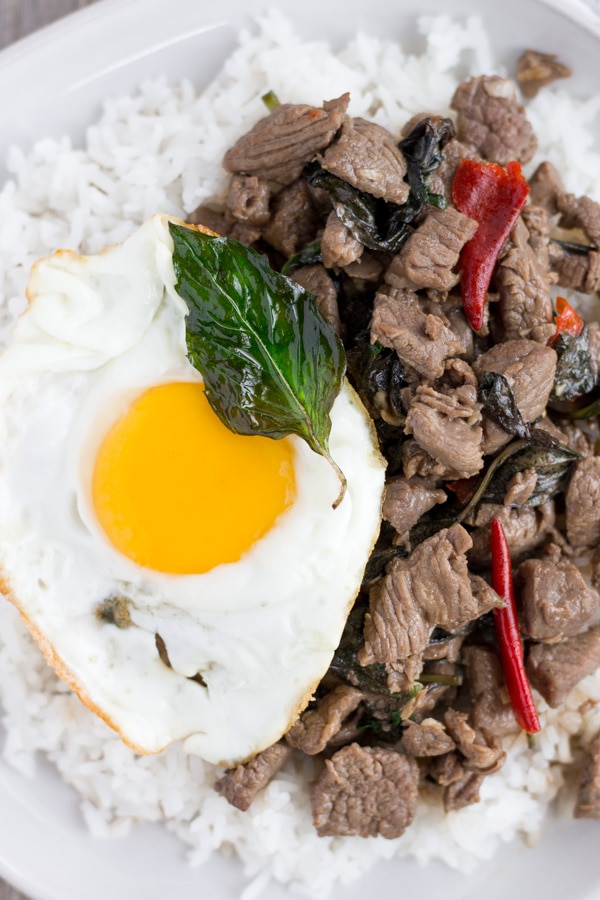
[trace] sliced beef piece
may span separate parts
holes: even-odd
[[[555,331],[552,303],[550,296],[550,283],[548,263],[548,239],[539,238],[530,244],[530,234],[523,217],[519,217],[511,233],[507,250],[503,254],[496,268],[495,275],[499,299],[493,308],[502,325],[502,340],[533,339],[545,345]]]
[[[363,282],[367,285],[374,282],[379,282],[381,278],[383,270],[383,264],[379,254],[375,252],[364,250],[359,259],[355,260],[344,267],[344,273],[353,279]]]
[[[460,776],[445,787],[443,794],[443,806],[446,813],[453,811],[459,810],[480,801],[480,791],[481,785],[485,778],[485,774],[475,770],[464,769],[458,762],[458,766],[461,770]]]
[[[488,646],[472,644],[462,648],[462,659],[465,666],[472,702],[471,718],[476,728],[501,736],[519,731],[506,690],[501,664],[495,650]]]
[[[558,79],[570,77],[572,73],[570,69],[558,61],[558,57],[554,54],[548,54],[527,48],[518,58],[516,66],[516,79],[523,96],[529,99],[534,97],[544,87]]]
[[[434,780],[438,784],[444,787],[455,784],[461,780],[464,774],[464,768],[462,762],[462,758],[457,751],[452,751],[446,754],[432,758],[428,767],[428,773]]]
[[[468,524],[474,526],[475,530],[471,533],[473,546],[469,554],[469,560],[472,565],[482,567],[489,565],[491,560],[490,541],[492,518],[498,518],[502,523],[513,559],[518,560],[545,542],[549,536],[555,537],[555,510],[552,501],[534,508],[526,507],[507,507],[499,504],[481,503],[473,516],[469,517]]]
[[[552,641],[576,634],[591,620],[598,607],[600,600],[597,592],[589,588],[576,566],[568,558],[560,556],[543,559],[527,559],[519,565],[516,575],[516,586],[520,600],[520,621],[523,634],[536,641]]]
[[[319,835],[354,835],[365,837],[380,835],[387,838],[399,837],[413,821],[418,799],[419,767],[415,760],[400,752],[384,747],[362,747],[354,743],[341,749],[325,762],[325,768],[311,788],[311,800],[314,825]]]
[[[593,370],[597,384],[600,380],[600,323],[596,321],[592,321],[588,323],[588,327],[590,342],[590,351]]]
[[[228,236],[248,246],[252,246],[260,240],[262,234],[261,229],[257,226],[240,222],[233,222],[230,226]]]
[[[265,787],[290,756],[293,750],[281,740],[260,753],[250,761],[227,772],[215,785],[216,791],[223,796],[230,804],[243,811],[249,808],[257,793]]]
[[[478,154],[454,137],[447,143],[442,152],[442,161],[430,178],[428,186],[432,193],[441,194],[449,204],[452,200],[452,185],[460,159],[479,159]]]
[[[271,205],[270,217],[267,225],[262,228],[262,235],[265,241],[288,258],[296,253],[313,240],[320,223],[320,216],[314,205],[311,192],[305,180],[299,179],[280,191],[274,199]]]
[[[557,422],[552,422],[547,416],[541,424],[547,430],[556,437],[559,442],[571,449],[583,457],[593,456],[595,447],[596,435],[586,433],[577,421],[561,418],[557,418]]]
[[[516,473],[511,479],[508,485],[503,501],[503,506],[523,506],[530,498],[535,490],[538,480],[538,475],[535,469],[531,468]]]
[[[506,760],[506,754],[503,750],[500,739],[492,733],[473,728],[468,719],[468,714],[451,708],[444,713],[444,721],[447,730],[455,742],[459,751],[464,758],[464,764],[465,768],[476,770],[484,774],[492,774],[500,769]]]
[[[222,236],[228,236],[231,226],[226,220],[225,214],[202,204],[196,208],[193,212],[188,215],[187,220],[190,224],[201,225]]]
[[[552,271],[555,275],[559,286],[586,293],[593,293],[600,290],[600,253],[592,248],[586,253],[572,253],[558,244],[553,242],[550,262]]]
[[[557,195],[557,207],[560,214],[559,226],[566,229],[581,229],[595,248],[600,248],[600,204],[586,196],[576,197],[572,193],[562,192]]]
[[[573,468],[571,477],[565,493],[565,506],[567,539],[572,546],[576,548],[595,547],[600,541],[600,457],[594,456],[578,460]]]
[[[538,166],[529,180],[530,190],[529,200],[534,205],[543,207],[550,217],[558,213],[557,199],[558,195],[563,192],[563,188],[562,181],[557,169],[548,161],[542,161]]]
[[[388,480],[386,484],[382,509],[383,518],[392,524],[398,534],[403,535],[413,527],[424,513],[437,504],[444,503],[447,498],[446,492],[437,487],[426,479],[415,477],[408,479],[403,476],[397,476]]]
[[[299,267],[290,273],[291,278],[316,297],[318,308],[339,335],[342,330],[339,312],[337,293],[334,283],[323,265],[317,264]]]
[[[395,349],[401,361],[426,379],[431,380],[441,377],[444,371],[445,360],[461,351],[461,342],[445,320],[438,315],[424,311],[420,301],[415,292],[384,286],[375,296],[371,326],[371,341]]]
[[[537,140],[523,108],[517,100],[512,82],[497,76],[481,76],[462,83],[456,90],[450,104],[452,109],[457,110],[457,136],[459,140],[488,160],[504,165],[513,159],[524,163],[531,160],[537,148]]]
[[[544,413],[553,387],[557,360],[556,352],[550,347],[544,346],[533,340],[509,340],[495,345],[476,359],[473,364],[473,369],[480,380],[484,372],[501,373],[506,379],[513,393],[516,404],[525,422],[533,422]],[[484,414],[484,453],[489,454],[494,453],[510,440],[510,436],[496,423],[490,420]]]
[[[405,753],[415,758],[439,756],[450,752],[455,749],[456,745],[454,741],[447,732],[442,722],[432,718],[426,718],[421,723],[409,722],[403,732],[401,742],[401,746]]]
[[[227,213],[230,218],[236,221],[261,227],[268,222],[270,214],[269,206],[270,196],[270,191],[267,183],[254,176],[235,175],[231,178],[227,202]]]
[[[526,670],[532,686],[537,689],[551,707],[556,708],[564,702],[571,691],[580,681],[600,667],[600,625],[594,625],[585,632],[567,638],[562,642],[554,644],[537,643],[531,646],[526,663]]]
[[[305,710],[286,735],[286,740],[289,745],[309,755],[320,754],[339,731],[347,717],[356,710],[362,699],[362,692],[351,686],[342,684],[337,686],[328,694],[313,708]]]
[[[334,100],[324,102],[322,109],[302,104],[280,104],[267,116],[262,119],[231,148],[226,153],[223,160],[224,169],[232,174],[253,175],[278,187],[286,186],[299,178],[305,165],[312,160],[329,145],[342,125],[350,96],[345,94]]]
[[[574,818],[587,818],[600,819],[600,732],[593,739],[587,752],[585,761],[579,776],[576,802],[574,813]]]
[[[481,414],[475,387],[469,384],[464,384],[444,393],[428,385],[419,385],[414,394],[405,422],[405,433],[413,436],[420,447],[430,456],[442,465],[445,476],[452,479],[467,478],[477,474],[483,466]]]
[[[459,276],[455,270],[462,247],[474,235],[478,223],[448,205],[445,209],[432,208],[424,220],[407,239],[387,270],[385,280],[394,287],[414,289],[431,289],[439,291],[448,291],[458,283]]]
[[[470,536],[461,525],[454,525],[450,528],[442,530],[416,547],[409,557],[403,559],[397,558],[390,564],[387,575],[374,585],[369,594],[369,611],[366,615],[364,633],[365,643],[357,655],[362,666],[377,662],[387,664],[392,672],[404,675],[407,682],[412,683],[422,669],[422,656],[434,627],[439,626],[449,633],[459,633],[465,625],[489,610],[488,596],[480,606],[481,596],[474,597],[465,555],[471,544]]]
[[[326,150],[321,161],[323,168],[362,191],[392,203],[401,204],[406,202],[409,192],[409,186],[404,179],[407,169],[404,157],[398,146],[398,142],[391,133],[381,126],[361,118],[345,118],[339,137]]]
[[[351,232],[344,224],[335,211],[331,211],[327,219],[324,231],[321,236],[321,252],[324,266],[329,269],[335,269],[347,266],[360,258],[364,250],[363,244],[354,237]]]

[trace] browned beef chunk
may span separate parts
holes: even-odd
[[[600,733],[598,733],[591,743],[583,766],[579,776],[577,797],[574,812],[575,818],[587,818],[600,819]]]
[[[600,381],[600,323],[594,321],[588,322],[588,327],[590,342],[590,351],[594,373],[597,382]]]
[[[447,732],[443,723],[435,719],[429,718],[419,723],[409,721],[403,732],[401,742],[402,749],[410,756],[417,757],[433,757],[448,753],[455,749],[456,745],[454,741]]]
[[[305,180],[299,179],[283,189],[275,198],[271,206],[271,214],[267,225],[263,227],[262,233],[265,240],[273,247],[281,252],[284,256],[289,257],[296,253],[313,239],[321,219],[314,205],[311,192]]]
[[[297,721],[287,733],[286,738],[289,745],[309,755],[314,755],[322,752],[330,741],[339,731],[345,719],[356,710],[362,699],[362,692],[351,686],[342,684],[337,686],[328,694],[313,708],[305,710]]]
[[[227,201],[227,214],[236,221],[258,226],[264,225],[268,222],[270,213],[269,209],[270,191],[267,183],[253,176],[234,175],[231,179]]]
[[[322,158],[322,167],[360,190],[379,198],[398,204],[404,204],[408,198],[409,186],[404,180],[406,165],[404,158],[393,135],[381,126],[360,118],[347,118],[342,126],[339,138],[328,147]]]
[[[561,216],[558,224],[564,229],[581,229],[594,247],[600,248],[600,204],[586,196],[578,197],[570,193],[562,192],[557,195],[557,206]]]
[[[423,514],[437,504],[444,503],[447,498],[446,492],[437,487],[426,479],[415,477],[408,479],[403,476],[398,476],[388,480],[386,484],[382,509],[383,518],[392,524],[398,533],[402,535],[409,531],[417,522]]]
[[[284,742],[278,742],[260,753],[250,761],[229,771],[215,784],[215,788],[230,804],[243,811],[249,808],[257,793],[265,787],[289,757],[292,751]]]
[[[405,242],[401,250],[394,258],[386,273],[386,282],[395,287],[417,289],[431,289],[439,291],[448,291],[457,284],[459,275],[455,270],[462,247],[473,235],[477,228],[477,223],[451,206],[444,209],[432,208],[424,220]]]
[[[205,205],[200,205],[187,217],[187,221],[192,224],[201,225],[220,235],[225,236],[229,235],[230,226],[226,221],[224,214],[213,209]]]
[[[442,530],[416,547],[408,558],[393,560],[387,574],[370,590],[369,611],[365,617],[364,646],[359,652],[359,661],[362,666],[377,662],[387,664],[395,684],[397,674],[410,684],[416,678],[422,668],[422,656],[434,627],[439,625],[448,633],[457,633],[472,620],[490,609],[486,605],[490,597],[474,596],[467,566],[465,553],[471,547],[471,538],[462,526],[454,524],[451,528]]]
[[[343,267],[345,274],[366,284],[379,281],[382,275],[383,267],[379,254],[365,250],[358,259]]]
[[[224,169],[233,174],[254,175],[266,182],[272,182],[277,186],[286,186],[299,178],[305,165],[328,146],[341,126],[349,100],[349,94],[344,94],[338,99],[326,102],[321,109],[302,104],[280,104],[270,114],[259,121],[252,130],[243,136],[226,153],[223,161]]]
[[[519,565],[516,575],[516,584],[521,605],[520,614],[521,627],[524,634],[536,641],[549,641],[576,634],[590,621],[598,607],[600,599],[596,591],[588,588],[578,569],[567,558],[560,555],[560,549],[556,548],[558,553],[543,559],[527,559]]]
[[[353,236],[351,232],[343,223],[334,210],[328,216],[325,227],[321,237],[321,252],[324,266],[329,269],[344,267],[358,260],[361,256],[364,250],[363,244]]]
[[[468,714],[449,708],[444,715],[444,721],[448,732],[456,743],[457,747],[464,759],[465,768],[475,769],[484,774],[491,774],[499,770],[506,760],[506,754],[502,748],[500,739],[494,734],[473,728],[468,720]]]
[[[558,79],[570,77],[572,73],[568,67],[559,62],[556,54],[546,54],[527,48],[518,58],[516,68],[516,78],[522,93],[527,98],[533,98],[539,90]]]
[[[565,493],[565,506],[567,539],[572,546],[578,548],[596,546],[600,541],[600,457],[595,456],[579,460],[575,463],[570,480]]]
[[[479,159],[478,154],[455,138],[448,142],[444,148],[442,161],[431,177],[429,183],[429,187],[432,192],[440,194],[450,203],[452,199],[452,185],[456,172],[460,160],[464,158],[471,159]]]
[[[516,99],[513,83],[497,76],[483,76],[470,79],[456,89],[450,105],[458,112],[457,125],[457,138],[485,158],[504,165],[511,160],[526,162],[531,160],[537,148],[537,140],[523,108]]]
[[[491,647],[480,645],[463,646],[462,657],[466,670],[472,702],[471,718],[476,728],[501,736],[519,731],[506,690],[501,665],[495,650]]]
[[[341,324],[338,306],[337,294],[334,283],[324,267],[320,264],[299,267],[291,272],[290,277],[316,297],[318,307],[322,314],[330,323],[339,335],[341,332]]]
[[[542,695],[549,705],[554,708],[562,704],[572,690],[583,678],[592,673],[600,666],[600,625],[594,625],[585,632],[572,636],[557,644],[538,643],[531,646],[526,663],[526,670],[531,683]]]
[[[406,418],[405,433],[412,434],[420,447],[430,456],[442,465],[444,476],[453,479],[470,477],[478,473],[483,465],[481,415],[475,386],[464,384],[445,393],[427,385],[419,385],[415,392]]]
[[[513,392],[516,404],[525,422],[532,422],[544,414],[554,382],[557,358],[554,350],[535,341],[523,339],[508,341],[494,345],[491,349],[480,355],[473,363],[473,369],[480,379],[485,371],[503,374]],[[494,452],[510,440],[510,436],[497,424],[484,417],[484,450],[486,454]]]
[[[502,325],[502,340],[532,339],[545,344],[555,331],[551,298],[547,248],[548,240],[537,240],[533,247],[530,241],[530,233],[521,216],[511,232],[508,248],[497,265],[495,274],[499,300],[494,308]]]
[[[481,785],[485,778],[485,774],[475,770],[466,769],[457,762],[457,766],[460,770],[460,776],[454,780],[444,788],[443,797],[443,806],[446,813],[464,808],[480,801],[480,791]]]
[[[481,503],[473,516],[469,518],[469,523],[477,529],[472,532],[473,547],[469,554],[469,562],[478,566],[486,566],[491,562],[490,540],[492,518],[499,518],[505,531],[512,557],[516,560],[527,554],[546,541],[549,535],[553,537],[555,533],[555,510],[552,501],[534,508],[526,507],[507,507],[499,504]]]
[[[523,506],[532,495],[536,487],[538,479],[538,475],[535,469],[531,468],[516,473],[509,482],[506,493],[503,500],[503,505],[508,506]]]
[[[461,351],[461,343],[446,321],[438,315],[425,312],[417,295],[413,291],[382,287],[375,297],[371,326],[371,340],[396,350],[401,361],[429,380],[440,378],[444,371],[444,362],[448,356],[452,356]]]
[[[549,216],[553,216],[558,211],[557,200],[558,195],[563,192],[563,185],[559,174],[553,164],[547,161],[543,161],[538,166],[529,180],[530,188],[530,192],[529,199],[532,204],[543,207]]]
[[[594,293],[600,289],[600,253],[592,249],[585,254],[569,252],[557,244],[553,242],[551,256],[551,268],[557,279],[557,283],[562,287],[566,287],[585,293]]]
[[[343,748],[326,761],[324,771],[312,786],[311,797],[314,824],[319,835],[354,835],[366,837],[380,834],[388,839],[400,836],[411,823],[415,814],[418,797],[419,767],[415,760],[400,752],[385,747],[362,747],[355,743]]]

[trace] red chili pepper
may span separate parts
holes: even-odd
[[[556,332],[547,343],[552,347],[560,334],[568,334],[577,336],[581,333],[585,325],[584,321],[564,297],[556,297],[556,304],[557,314],[554,318],[556,328]]]
[[[459,211],[478,222],[478,227],[472,238],[465,244],[460,254],[461,289],[464,309],[472,328],[477,331],[482,327],[484,308],[493,270],[500,251],[526,201],[530,189],[518,162],[510,161],[505,168],[495,163],[484,163],[462,158],[452,184],[452,200]]]
[[[454,493],[460,503],[466,503],[472,496],[479,480],[479,476],[476,475],[469,478],[459,479],[455,481],[445,483],[445,487],[449,490]]]
[[[540,725],[524,665],[523,646],[519,630],[513,585],[512,570],[508,545],[502,523],[497,519],[493,519],[491,525],[492,587],[507,604],[504,608],[494,609],[494,618],[501,663],[512,707],[518,725],[529,734],[540,731]]]

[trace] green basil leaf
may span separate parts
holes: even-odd
[[[595,378],[590,347],[589,330],[586,325],[578,336],[566,333],[559,334],[553,345],[558,357],[555,379],[550,400],[563,402],[573,400],[591,392],[595,386]]]
[[[271,269],[265,256],[233,239],[213,236],[171,223],[170,230],[174,243],[173,262],[177,279],[176,290],[187,304],[186,335],[188,358],[204,379],[207,398],[215,412],[228,428],[239,434],[268,436],[275,439],[294,434],[304,439],[314,451],[325,457],[337,471],[342,487],[337,503],[343,498],[345,479],[329,452],[330,410],[339,391],[345,368],[344,349],[336,333],[317,308],[314,297],[297,284]]]

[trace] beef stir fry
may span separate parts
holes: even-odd
[[[596,455],[600,406],[600,325],[584,321],[556,288],[591,293],[600,289],[600,204],[566,192],[551,162],[542,161],[526,183],[520,168],[536,154],[537,140],[511,81],[484,75],[461,84],[451,100],[453,120],[428,111],[411,119],[398,138],[374,123],[347,115],[348,94],[325,103],[321,109],[280,103],[228,151],[223,162],[232,179],[224,211],[200,207],[191,219],[265,252],[273,265],[313,293],[321,310],[345,342],[350,379],[371,414],[388,467],[381,532],[338,649],[314,699],[282,741],[222,777],[216,789],[242,810],[293,753],[305,753],[322,761],[311,791],[314,823],[319,835],[399,836],[412,821],[422,781],[436,786],[447,812],[478,801],[481,783],[505,763],[502,737],[519,732],[519,716],[507,691],[495,618],[506,602],[492,587],[493,523],[500,523],[510,549],[527,679],[551,707],[558,706],[581,679],[600,667],[600,626],[593,623],[599,603],[600,455]],[[600,818],[600,743],[596,737],[581,776],[575,815]],[[518,66],[525,95],[568,72],[552,58],[530,52]],[[581,558],[588,556],[596,574],[589,585],[581,574]]]

